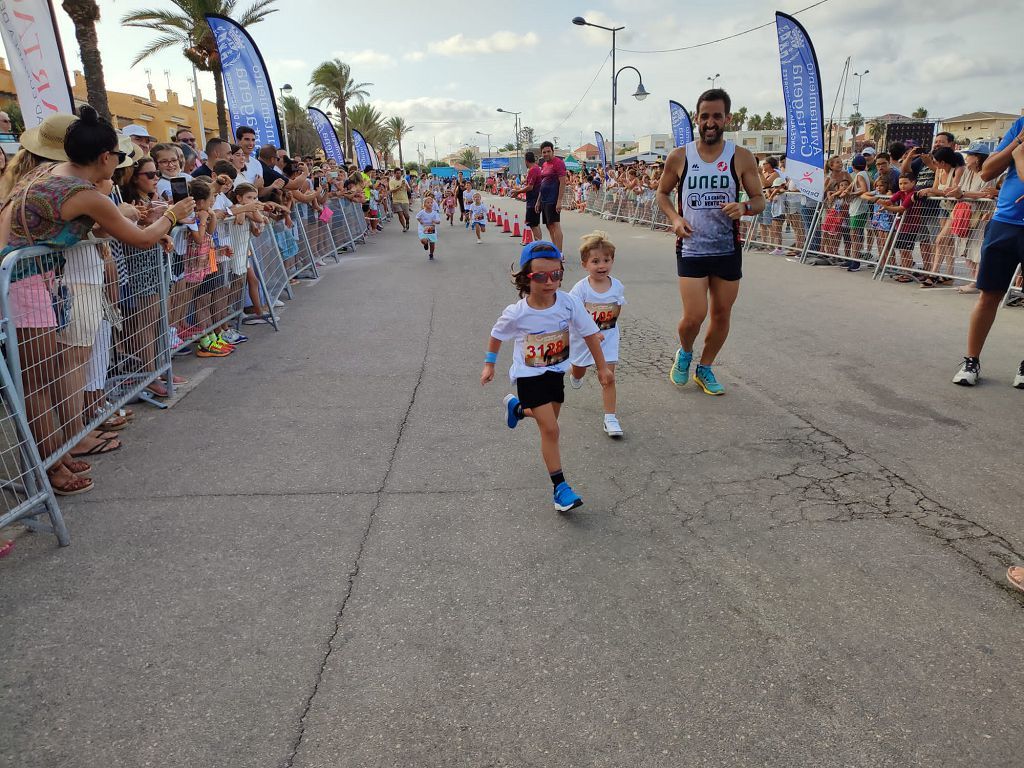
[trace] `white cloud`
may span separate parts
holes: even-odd
[[[407,61],[416,62],[423,60],[425,56],[424,52],[420,51],[410,51],[403,54],[402,58]]]
[[[333,54],[347,64],[371,67],[389,68],[395,66],[396,63],[394,58],[388,54],[381,53],[374,50],[367,49],[358,51],[338,51]]]
[[[522,35],[506,30],[499,30],[484,38],[471,37],[467,38],[464,34],[458,33],[444,40],[428,44],[428,50],[433,53],[445,56],[453,56],[511,52],[535,47],[539,42],[539,38],[533,31]]]
[[[273,58],[267,60],[268,69],[272,72],[283,70],[292,71],[296,71],[309,69],[308,64],[304,61],[299,59]]]

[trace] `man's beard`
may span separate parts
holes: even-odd
[[[716,127],[710,127],[708,128],[702,128],[700,133],[703,143],[712,145],[718,143],[723,138],[723,132]],[[713,134],[712,136],[708,136],[709,133]]]

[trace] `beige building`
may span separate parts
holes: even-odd
[[[999,141],[1018,118],[1024,114],[1024,108],[1019,114],[996,112],[972,112],[941,120],[940,130],[947,131],[953,134],[960,143],[989,140]]]
[[[215,103],[203,99],[203,115],[205,138],[200,137],[196,110],[193,105],[181,105],[176,92],[167,89],[165,101],[158,99],[154,88],[150,83],[146,97],[107,90],[108,103],[115,125],[119,129],[133,122],[142,125],[161,142],[171,140],[177,128],[184,127],[193,131],[202,147],[207,139],[217,135],[217,119]],[[0,102],[11,101],[18,102],[11,72],[8,68],[5,59],[0,58]],[[72,91],[77,103],[87,103],[87,89],[83,74],[75,70]]]

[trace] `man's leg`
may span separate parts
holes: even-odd
[[[679,277],[679,288],[682,304],[682,315],[678,327],[678,333],[682,350],[689,353],[693,351],[693,345],[708,312],[708,300],[709,278],[702,278]]]
[[[547,225],[550,240],[555,245],[559,252],[562,252],[563,244],[563,235],[560,223],[556,222],[557,223],[551,223]]]
[[[704,341],[700,363],[704,365],[712,365],[725,342],[729,332],[732,308],[738,294],[740,280],[726,280],[712,275],[709,279],[710,307],[710,318],[709,327]]]
[[[988,291],[981,291],[970,318],[967,343],[967,357],[979,358],[986,340],[1006,292]]]

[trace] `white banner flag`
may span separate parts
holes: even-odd
[[[37,126],[48,116],[58,113],[73,114],[73,99],[68,82],[65,64],[54,17],[48,0],[0,0],[0,30],[26,128]]]

